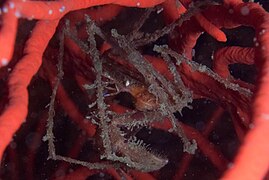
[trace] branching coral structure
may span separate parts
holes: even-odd
[[[6,0],[0,3],[0,68],[1,84],[0,145],[1,179],[195,179],[268,179],[269,159],[269,144],[267,140],[269,136],[269,88],[268,83],[269,15],[266,9],[267,4],[261,5],[257,3],[238,0],[215,1],[211,0],[92,0],[68,0],[50,1]]]

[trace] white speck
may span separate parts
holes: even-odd
[[[249,124],[249,129],[252,129],[256,126],[252,123]]]
[[[10,2],[9,5],[10,9],[13,9],[15,6],[14,2]]]
[[[264,29],[260,31],[259,34],[260,35],[262,35],[267,31]]]
[[[130,81],[128,79],[125,84],[126,87],[130,85]]]
[[[241,8],[241,14],[245,16],[248,15],[249,15],[250,10],[249,9],[247,6],[245,6]]]
[[[257,40],[257,38],[255,36],[253,39],[253,42],[256,42]]]
[[[196,56],[195,55],[195,51],[196,53],[195,49],[192,49],[192,57]]]
[[[213,53],[211,55],[211,59],[214,60],[214,50]]]
[[[3,13],[7,13],[8,12],[8,8],[7,7],[3,7],[2,10]]]
[[[140,2],[137,2],[136,6],[137,5],[138,8],[141,4]]]
[[[258,47],[259,45],[258,41],[257,43],[256,41],[255,46]]]
[[[8,63],[8,59],[6,58],[2,58],[1,60],[1,64],[2,66],[6,66]]]
[[[205,65],[202,65],[199,67],[199,71],[202,72],[206,72],[207,67]]]
[[[228,11],[231,15],[232,13],[233,15],[234,11],[233,9],[229,9]]]
[[[159,14],[165,9],[162,8],[158,10],[157,13],[158,14]]]
[[[228,163],[227,168],[228,166],[228,170],[229,169],[233,168],[234,164],[232,163]]]
[[[261,114],[261,118],[263,118],[265,120],[269,120],[269,114]]]
[[[32,15],[26,19],[30,20],[33,20],[35,16],[33,15]]]
[[[64,6],[63,6],[59,9],[59,13],[60,11],[61,13],[65,11],[66,7]]]
[[[16,17],[19,18],[21,17],[21,13],[18,11],[16,11],[15,14]]]
[[[16,149],[17,145],[15,142],[11,142],[10,144],[10,148],[15,149]]]
[[[53,12],[53,10],[49,10],[48,13],[50,16]]]

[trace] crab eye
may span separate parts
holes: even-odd
[[[125,83],[125,85],[126,87],[130,85],[130,81],[128,79]]]

